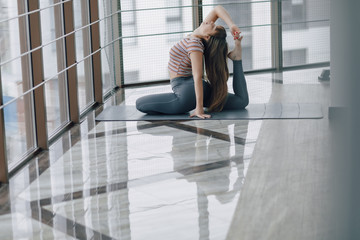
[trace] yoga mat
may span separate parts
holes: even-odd
[[[212,117],[207,120],[228,120],[251,119],[318,119],[323,118],[322,108],[320,104],[300,103],[267,103],[265,104],[250,104],[243,110],[230,110],[214,113],[210,113]],[[190,118],[188,112],[187,114],[171,115],[162,114],[156,115],[151,115],[145,114],[137,110],[135,106],[129,105],[120,105],[116,106],[110,106],[105,109],[96,117],[96,121],[153,121],[160,120],[158,121],[175,120],[194,120],[200,118]]]

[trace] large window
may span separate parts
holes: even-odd
[[[26,31],[27,25],[26,17],[15,18],[19,13],[26,12],[25,4],[18,6],[17,1],[0,0],[0,62],[1,66],[0,71],[3,101],[5,105],[4,110],[4,116],[6,140],[6,152],[8,164],[10,169],[17,165],[22,157],[33,150],[36,146],[34,127],[34,119],[32,93],[22,94],[32,87],[29,54],[21,57],[21,53],[29,50],[28,36]]]

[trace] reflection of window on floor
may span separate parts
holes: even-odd
[[[121,14],[122,22],[122,36],[126,37],[131,36],[135,36],[137,35],[136,21],[136,12],[134,11],[130,11],[128,12],[124,12]],[[134,10],[136,7],[136,1],[134,0],[122,0],[121,2],[122,6],[126,6],[127,7],[122,7],[122,9],[130,10]],[[132,46],[137,45],[137,38],[135,37],[131,37],[133,38],[124,38],[123,41],[124,46]]]
[[[175,32],[179,32],[183,31],[183,29],[182,12],[181,14],[182,9],[180,8],[171,8],[173,9],[168,9],[166,12],[166,21],[167,31],[168,33]],[[166,0],[165,2],[167,7],[174,7],[181,6],[181,0]],[[167,35],[168,37],[168,42],[176,42],[183,37],[181,33],[178,34],[171,34]]]
[[[139,71],[137,70],[135,71],[130,71],[124,72],[124,78],[125,82],[138,82],[139,80]]]
[[[306,9],[305,0],[292,0],[288,1],[282,1],[282,19],[283,23],[302,22],[306,21]],[[296,24],[285,24],[283,25],[283,29],[284,31],[291,30],[295,30],[304,29],[308,28],[306,23],[298,23]]]
[[[293,50],[283,51],[283,58],[284,66],[289,66],[302,65],[306,64],[307,54],[307,49],[297,49]]]

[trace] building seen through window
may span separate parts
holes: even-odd
[[[330,61],[330,25],[329,21],[330,17],[330,0],[282,0],[282,30],[283,66],[293,66]]]
[[[122,23],[121,27],[122,31],[122,34],[124,37],[135,36],[137,35],[136,18],[136,11],[132,11],[136,9],[136,1],[130,0],[122,0],[121,3],[121,9],[124,10],[129,10],[131,11],[121,13],[121,17]],[[130,38],[124,38],[122,41],[125,47],[128,46],[135,46],[137,43],[137,39],[136,37],[132,37]]]
[[[168,42],[173,43],[177,42],[182,36],[184,34],[178,33],[175,32],[182,32],[183,30],[183,22],[182,15],[183,17],[181,5],[181,0],[172,0],[170,1],[165,1],[167,7],[176,7],[166,11],[166,32],[170,33],[168,36]],[[174,32],[177,34],[172,34],[172,32]]]

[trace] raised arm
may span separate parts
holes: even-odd
[[[240,30],[234,23],[231,17],[227,11],[226,10],[226,9],[219,5],[214,8],[211,11],[206,17],[204,20],[204,22],[214,22],[219,18],[225,21],[225,22],[228,26],[230,29],[231,33],[235,39],[239,38]]]

